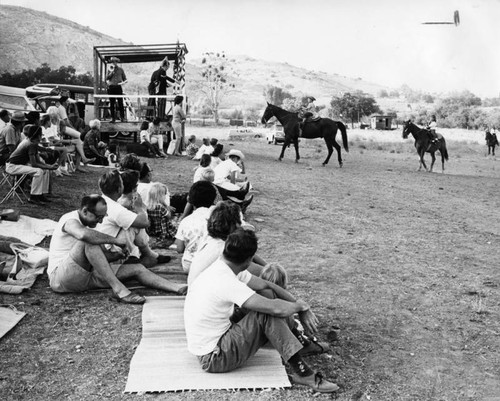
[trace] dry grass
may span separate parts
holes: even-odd
[[[351,152],[344,155],[344,168],[339,169],[333,159],[327,168],[320,168],[326,149],[319,141],[301,141],[301,163],[293,163],[293,150],[287,150],[283,163],[276,162],[280,147],[266,144],[264,140],[224,140],[224,132],[204,130],[203,134],[220,137],[226,149],[239,148],[247,157],[247,169],[257,192],[246,219],[257,228],[261,255],[270,261],[279,260],[290,272],[293,293],[310,301],[321,321],[319,337],[331,343],[332,353],[309,359],[313,365],[341,385],[337,400],[494,400],[500,393],[499,351],[500,321],[500,284],[497,247],[500,234],[493,212],[499,209],[498,160],[484,156],[481,145],[450,141],[450,156],[446,174],[415,172],[418,164],[412,141],[398,138],[393,141],[358,139],[350,129]],[[20,296],[0,295],[0,303],[12,304],[28,313],[18,326],[0,341],[0,399],[11,400],[69,399],[73,400],[138,399],[136,395],[123,395],[129,362],[140,339],[140,308],[109,303],[107,291],[76,295],[58,295],[49,291],[47,277],[42,277],[32,290]],[[307,389],[295,387],[289,390],[143,395],[140,399],[153,400],[302,400],[316,398]],[[23,206],[22,211],[30,216],[56,218],[75,207],[81,194],[95,191],[99,172],[80,177],[78,184],[64,177],[56,183],[56,191],[67,196],[43,210]],[[172,192],[187,189],[196,163],[180,158],[152,161],[156,177],[169,185]],[[142,294],[155,295],[155,291],[139,290]]]

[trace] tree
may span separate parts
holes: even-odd
[[[353,126],[355,121],[359,122],[361,117],[370,115],[374,113],[380,113],[381,111],[374,98],[360,91],[357,91],[353,93],[345,93],[340,97],[333,97],[330,103],[331,108],[330,113],[331,117],[340,116],[350,118]]]
[[[56,70],[52,70],[46,62],[35,70],[24,70],[18,73],[12,74],[8,72],[0,75],[0,84],[3,85],[24,88],[41,83],[70,84],[74,85],[93,86],[93,76],[88,72],[81,74],[76,74],[76,69],[72,66],[62,66]]]
[[[197,82],[199,89],[206,98],[208,107],[213,115],[215,123],[219,124],[219,109],[223,100],[226,95],[235,89],[235,84],[230,82],[229,71],[229,61],[224,53],[225,52],[218,53],[208,52],[203,55],[202,63],[201,80]]]
[[[389,95],[387,91],[388,90],[382,89],[378,91],[378,97],[382,98],[386,98],[390,96]]]
[[[279,87],[273,86],[267,86],[264,90],[264,96],[269,103],[279,106],[282,106],[284,100],[293,98],[293,96],[288,92]]]

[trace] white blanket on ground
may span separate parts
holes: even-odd
[[[18,221],[10,221],[0,220],[0,235],[5,236],[18,238],[21,241],[31,245],[35,245],[41,242],[46,236],[51,236],[56,226],[57,222],[50,219],[39,219],[21,215]]]

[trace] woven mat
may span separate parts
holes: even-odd
[[[1,338],[14,327],[17,325],[17,324],[27,313],[19,311],[12,307],[2,305],[0,308],[0,338]]]
[[[132,359],[125,392],[134,393],[226,389],[249,389],[282,388],[291,386],[279,354],[276,350],[264,348],[259,350],[243,367],[231,372],[222,374],[213,374],[207,373],[202,370],[196,357],[188,352],[184,327],[183,316],[184,297],[174,296],[161,296],[157,297],[147,297],[147,301],[144,305],[142,314],[143,324],[142,339]]]

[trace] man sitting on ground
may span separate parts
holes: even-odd
[[[122,282],[133,279],[148,287],[183,294],[188,288],[184,285],[173,283],[153,273],[140,264],[121,264],[127,255],[126,248],[126,240],[121,237],[113,237],[95,230],[96,225],[102,221],[107,213],[107,205],[103,197],[96,194],[82,197],[80,209],[67,213],[61,217],[55,229],[50,243],[48,273],[51,288],[56,292],[80,292],[96,288],[111,288],[113,292],[113,299],[120,302],[136,304],[141,304],[145,303],[145,298],[139,295],[131,293]],[[113,253],[105,250],[104,244],[111,244],[118,247],[118,251]]]
[[[324,379],[320,373],[314,373],[301,357],[324,352],[323,348],[313,341],[305,348],[291,330],[295,326],[293,315],[297,312],[305,329],[311,333],[316,332],[318,320],[306,302],[297,300],[289,293],[279,286],[252,275],[246,270],[257,250],[257,239],[253,231],[244,230],[239,228],[227,237],[222,257],[202,272],[192,284],[186,297],[184,309],[184,317],[188,348],[191,353],[197,356],[203,370],[210,373],[229,372],[241,366],[265,344],[269,341],[287,363],[293,372],[291,378],[293,383],[306,385],[319,392],[329,393],[338,390],[338,386]],[[235,304],[249,311],[241,320],[232,324],[230,320]],[[266,295],[259,295],[256,291]]]
[[[157,264],[166,263],[170,262],[171,256],[159,255],[150,248],[149,243],[149,237],[146,233],[145,229],[150,225],[146,209],[140,196],[135,198],[133,208],[138,213],[129,210],[117,202],[123,192],[124,187],[123,182],[118,171],[112,171],[104,174],[99,181],[99,186],[108,207],[108,213],[101,223],[97,225],[96,229],[101,232],[113,237],[124,236],[127,240],[128,244],[127,248],[131,256],[129,259],[141,264],[149,268]],[[113,247],[108,247],[108,249],[113,249]]]

